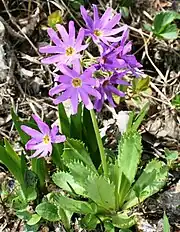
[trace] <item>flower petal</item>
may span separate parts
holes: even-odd
[[[98,26],[100,22],[98,11],[98,10],[97,6],[93,4],[94,20],[94,28],[98,27]]]
[[[84,6],[81,6],[80,8],[81,14],[86,24],[86,25],[89,29],[93,27],[93,21],[89,15],[88,15],[86,10],[85,10]]]
[[[91,87],[87,85],[86,85],[83,90],[87,92],[88,94],[93,96],[99,99],[101,99],[101,94],[95,89],[94,89]]]
[[[84,34],[85,32],[83,28],[80,28],[79,32],[78,33],[75,45],[75,49],[78,50],[79,50],[80,47],[84,38]]]
[[[69,24],[69,42],[67,42],[71,45],[74,45],[75,39],[75,32],[74,21],[70,21]]]
[[[42,53],[64,53],[65,51],[65,49],[61,47],[48,45],[49,46],[42,47],[38,50]]]
[[[86,108],[90,110],[91,109],[93,109],[93,105],[87,93],[85,92],[81,89],[79,89],[80,96]]]
[[[60,95],[60,96],[53,100],[53,103],[56,105],[64,101],[65,101],[70,98],[73,92],[73,88],[68,88],[68,89],[64,91],[65,92]]]
[[[29,150],[30,146],[33,145],[34,145],[42,141],[42,137],[41,139],[33,138],[31,139],[26,143],[25,148],[27,150]]]
[[[59,67],[61,72],[64,74],[73,78],[73,77],[77,77],[80,75],[72,69],[69,68],[65,65],[60,65]]]
[[[63,83],[63,84],[58,85],[54,87],[49,90],[49,94],[50,96],[54,96],[54,95],[59,93],[65,90],[70,87],[72,86],[70,85],[68,85]]]
[[[78,107],[78,94],[77,90],[75,90],[71,98],[72,112],[73,115],[77,113]]]
[[[27,126],[23,125],[22,124],[21,128],[25,133],[34,138],[36,138],[40,140],[41,138],[42,140],[43,135],[38,131]]]
[[[43,152],[43,149],[38,149],[40,150],[35,151],[34,154],[29,157],[30,158],[35,158],[36,157]]]
[[[54,142],[56,136],[59,131],[59,129],[57,125],[54,125],[50,132],[50,134],[52,142]]]
[[[35,121],[37,124],[40,130],[44,135],[49,134],[50,130],[48,125],[41,120],[37,115],[33,114],[32,116]]]
[[[61,36],[64,43],[68,45],[69,41],[69,36],[65,28],[63,28],[65,27],[59,24],[56,25],[56,26]]]
[[[63,135],[57,135],[55,138],[54,143],[62,143],[66,141],[66,137]]]
[[[60,54],[56,55],[54,55],[50,57],[42,59],[41,62],[45,64],[54,64],[52,63],[62,62],[63,61],[65,56]]]
[[[106,29],[107,28],[111,29],[112,28],[117,24],[118,24],[121,18],[121,14],[117,14],[114,16],[113,17],[106,25]]]
[[[48,28],[47,30],[48,34],[51,39],[56,45],[61,47],[62,45],[63,47],[63,43],[62,42],[55,31],[51,28]]]
[[[110,8],[108,8],[104,13],[102,16],[100,20],[100,28],[105,28],[107,23],[108,23],[110,18],[112,14],[112,9]]]

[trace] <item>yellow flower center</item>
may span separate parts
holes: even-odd
[[[75,53],[75,49],[71,47],[68,47],[66,50],[66,55],[69,56],[73,55]]]
[[[81,87],[82,83],[81,79],[77,77],[78,78],[74,78],[72,81],[73,88],[74,87],[76,88]]]
[[[96,29],[95,31],[94,29],[94,35],[99,36],[101,36],[103,34],[102,31]]]
[[[43,138],[43,140],[44,144],[48,144],[50,141],[50,137],[47,135],[46,134]]]

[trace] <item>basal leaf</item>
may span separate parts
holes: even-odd
[[[125,213],[119,213],[114,216],[112,216],[112,224],[117,227],[123,229],[129,228],[133,226],[136,222],[134,216],[129,216]]]
[[[64,208],[59,208],[59,214],[61,218],[61,220],[65,229],[67,230],[65,231],[70,231],[71,223],[70,225],[71,221],[71,218],[73,214],[74,213],[67,210],[62,209]]]
[[[53,162],[56,166],[58,168],[61,170],[64,170],[64,166],[62,158],[62,156],[64,149],[64,144],[62,143],[58,143],[60,144],[53,144],[53,148],[52,155],[51,154]]]
[[[35,214],[31,215],[31,218],[27,221],[27,225],[31,226],[36,224],[40,221],[41,217],[41,216],[37,214]]]
[[[80,102],[78,106],[78,110],[77,114],[73,115],[70,116],[70,137],[76,139],[82,140],[82,105]]]
[[[164,213],[163,220],[163,232],[170,232],[170,226],[168,218],[166,215],[165,211]]]
[[[63,134],[68,137],[70,136],[70,125],[69,118],[68,118],[64,107],[62,103],[58,105],[58,109],[59,121],[60,126],[62,134]]]
[[[88,197],[92,199],[96,204],[102,207],[107,210],[112,211],[116,210],[115,209],[115,188],[114,184],[110,183],[109,180],[105,179],[105,177],[101,176],[91,176],[90,178],[89,176],[87,183],[86,190]]]
[[[127,197],[127,202],[123,205],[122,209],[127,209],[143,201],[147,198],[156,193],[163,187],[166,182],[167,175],[168,173],[168,169],[166,165],[162,162],[155,160],[154,160],[147,164],[147,165],[143,172],[133,186],[131,191]],[[137,190],[139,195],[137,198]]]
[[[119,210],[119,195],[121,183],[122,172],[121,169],[118,164],[118,162],[116,159],[115,164],[108,164],[109,175],[108,173],[108,175],[111,182],[112,183],[114,184],[115,188],[115,198],[116,206],[116,210]]]
[[[92,214],[88,214],[86,215],[85,215],[81,221],[81,224],[83,228],[90,230],[94,230],[96,227],[98,223],[100,223],[99,219],[94,215]]]
[[[60,219],[60,217],[58,213],[58,208],[53,204],[48,202],[44,202],[40,204],[36,207],[36,209],[35,210],[39,216],[40,216],[45,219],[49,221],[59,221]]]
[[[60,171],[60,172],[55,173],[52,177],[53,181],[56,185],[64,190],[72,193],[72,189],[76,194],[82,195],[85,195],[85,190],[82,186],[75,182],[75,181],[72,175],[68,173]]]
[[[23,178],[21,170],[20,162],[20,158],[15,159],[17,155],[13,156],[13,153],[9,154],[5,148],[1,146],[0,147],[0,161],[2,161],[2,162],[14,176],[20,184],[22,187],[23,185]],[[8,151],[10,151],[9,148]]]
[[[88,152],[85,148],[83,143],[80,141],[72,139],[67,139],[67,140],[64,144],[64,151],[63,155],[62,155],[65,162],[69,163],[75,160],[77,160],[81,161],[88,167],[93,170],[96,170]]]
[[[60,207],[71,212],[73,212],[83,214],[95,214],[96,212],[94,211],[89,203],[82,201],[75,200],[62,195],[58,193],[53,193],[52,196],[51,196],[55,204],[59,205],[59,207]]]
[[[46,163],[45,159],[41,159],[33,158],[31,161],[32,167],[32,171],[36,173],[39,179],[39,182],[41,190],[43,190],[45,187],[45,180],[48,174],[47,167],[46,168]]]
[[[92,120],[90,115],[90,111],[88,110],[84,107],[83,112],[83,140],[86,145],[88,148],[88,150],[90,153],[91,158],[93,162],[97,169],[99,166],[101,161],[100,158],[99,150],[97,142],[96,137],[94,130],[93,123],[92,125]]]
[[[85,186],[86,184],[86,182],[89,176],[96,175],[98,175],[98,172],[95,170],[90,169],[81,162],[79,161],[73,161],[75,162],[67,163],[66,165],[69,169],[69,170],[75,181],[81,185],[81,186]]]
[[[30,137],[25,133],[22,131],[21,126],[22,125],[27,125],[27,123],[29,127],[31,124],[31,123],[24,122],[20,121],[19,117],[17,116],[13,110],[12,108],[11,110],[11,116],[14,123],[15,127],[18,132],[22,142],[24,145],[26,144]]]
[[[37,195],[37,190],[36,192],[37,188],[36,190],[37,186],[38,178],[36,174],[30,170],[26,170],[25,173],[24,177],[25,189],[25,193],[27,200],[27,201],[31,201],[36,199]]]
[[[118,163],[124,174],[129,181],[129,182],[131,185],[133,181],[136,174],[137,168],[139,163],[142,150],[141,145],[141,138],[138,132],[134,131],[131,131],[127,133],[124,133],[120,141],[118,151]]]

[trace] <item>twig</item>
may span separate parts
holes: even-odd
[[[39,54],[38,50],[28,37],[22,30],[18,24],[16,23],[14,18],[10,13],[5,2],[5,0],[2,0],[3,4],[8,15],[13,25],[14,24],[16,27],[26,39],[33,48],[37,54],[39,56],[40,56],[40,52]]]

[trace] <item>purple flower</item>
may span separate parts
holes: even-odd
[[[137,76],[141,74],[143,73],[138,69],[142,67],[142,65],[137,61],[135,56],[130,54],[129,54],[132,49],[132,42],[128,42],[126,45],[126,42],[128,38],[129,31],[128,29],[123,32],[121,42],[119,47],[117,47],[116,52],[118,51],[117,59],[121,68],[125,68],[132,72],[133,74]]]
[[[100,112],[104,103],[105,100],[108,100],[110,104],[114,107],[116,107],[116,106],[114,102],[113,97],[112,95],[114,94],[121,97],[124,97],[125,95],[124,93],[116,88],[115,85],[128,85],[130,84],[121,78],[128,72],[124,71],[126,72],[116,73],[114,74],[110,77],[108,77],[104,79],[100,80],[100,84],[98,88],[96,89],[100,92],[101,96],[101,99],[97,99],[95,102],[94,107],[98,112]]]
[[[71,62],[80,58],[81,58],[80,52],[88,47],[88,44],[82,46],[82,42],[84,38],[84,30],[82,27],[79,31],[77,38],[75,40],[75,31],[74,22],[70,20],[69,25],[69,34],[67,33],[65,29],[62,25],[58,24],[56,26],[61,36],[62,40],[58,37],[57,33],[51,28],[50,27],[47,31],[49,35],[49,36],[55,45],[52,46],[50,45],[43,47],[42,47],[38,50],[42,53],[55,54],[50,57],[42,59],[42,63],[47,64],[51,64],[56,63],[61,64],[65,64],[69,65],[73,63]]]
[[[24,125],[21,126],[21,129],[27,134],[32,137],[26,144],[25,146],[26,150],[35,150],[35,153],[29,158],[33,158],[39,156],[39,158],[44,157],[48,155],[51,155],[52,151],[52,144],[55,143],[61,143],[65,141],[66,139],[67,138],[63,135],[58,135],[58,128],[57,126],[53,126],[51,130],[48,125],[41,120],[37,115],[32,115],[33,118],[37,124],[40,131],[36,130]]]
[[[68,99],[72,100],[71,101],[72,109],[72,114],[77,114],[78,102],[82,100],[88,110],[93,109],[93,105],[90,99],[89,95],[91,95],[98,99],[102,97],[101,96],[99,92],[95,89],[93,88],[97,85],[97,81],[93,78],[92,79],[92,74],[94,70],[94,68],[90,68],[85,70],[81,75],[80,70],[80,65],[78,61],[76,64],[77,65],[73,65],[73,69],[68,68],[66,65],[63,65],[59,66],[60,71],[65,75],[62,75],[56,76],[55,81],[60,82],[60,84],[52,88],[49,92],[50,96],[52,96],[59,93],[63,93],[61,95],[56,98],[53,102],[55,103],[53,104],[58,104]]]
[[[106,44],[101,43],[101,54],[99,59],[98,57],[98,64],[96,64],[93,66],[97,69],[110,70],[114,70],[122,67],[119,61],[118,59],[117,61],[117,56],[119,51],[118,50],[114,45],[117,45],[117,43],[114,43],[109,46],[105,45]]]
[[[94,16],[94,20],[89,16],[87,12],[83,6],[81,6],[80,11],[81,9],[81,14],[86,24],[87,29],[85,29],[85,33],[87,36],[91,36],[93,40],[95,43],[99,43],[101,41],[105,43],[105,44],[109,44],[109,42],[115,42],[120,41],[121,37],[113,37],[113,36],[118,34],[118,33],[123,31],[127,26],[120,27],[113,29],[119,22],[121,17],[120,13],[113,16],[112,15],[112,9],[110,8],[108,8],[102,16],[100,19],[98,12],[98,9],[96,5],[93,5]]]

